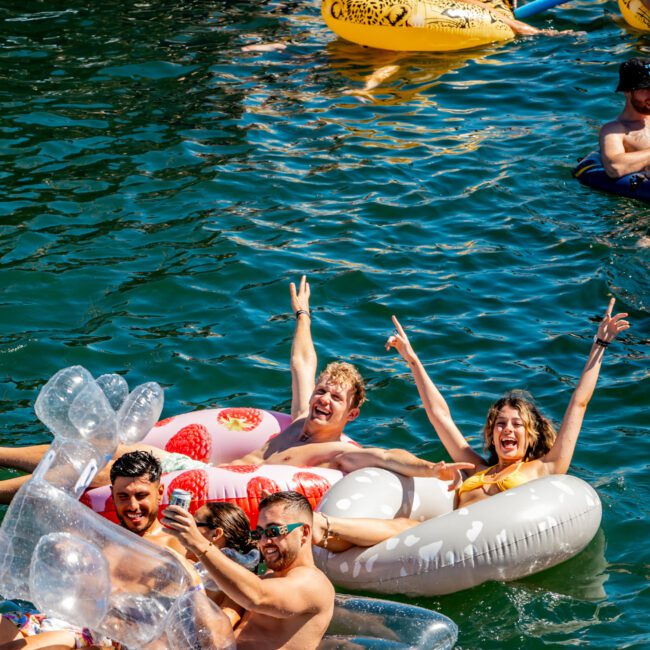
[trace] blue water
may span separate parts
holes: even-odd
[[[587,551],[563,566],[514,584],[491,584],[453,596],[409,601],[439,610],[460,624],[459,648],[536,648],[580,645],[601,648],[650,648],[648,584],[648,361],[650,337],[650,216],[647,205],[590,191],[569,177],[576,159],[595,147],[599,125],[617,115],[623,99],[614,93],[618,64],[629,56],[650,56],[650,40],[622,24],[615,3],[579,0],[531,20],[536,26],[578,30],[584,34],[529,38],[461,53],[396,55],[361,48],[338,40],[323,25],[317,2],[178,2],[52,3],[6,1],[0,9],[0,280],[2,284],[0,359],[0,445],[49,441],[32,410],[38,388],[58,369],[78,362],[97,374],[117,370],[133,385],[154,379],[166,387],[166,415],[214,405],[250,405],[288,410],[290,400],[288,357],[293,328],[287,285],[305,272],[311,279],[315,337],[321,364],[338,357],[354,361],[368,379],[371,399],[349,431],[359,442],[404,447],[433,460],[445,456],[423,413],[405,365],[383,349],[393,312],[399,316],[462,428],[477,447],[488,403],[511,387],[530,389],[546,412],[559,422],[584,362],[597,321],[612,294],[634,327],[608,349],[600,383],[587,415],[571,471],[596,486],[604,505],[602,530]],[[285,42],[284,52],[242,52],[245,44]],[[369,76],[382,69],[386,78],[368,93],[360,93]]]

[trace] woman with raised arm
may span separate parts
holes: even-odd
[[[428,375],[397,319],[393,316],[395,332],[386,342],[386,349],[395,348],[408,364],[430,421],[445,448],[455,463],[464,463],[471,467],[468,478],[456,488],[455,508],[466,506],[537,478],[567,472],[571,462],[587,406],[594,392],[606,348],[619,333],[629,328],[626,313],[611,314],[616,300],[612,297],[596,333],[585,365],[557,433],[549,420],[541,414],[529,396],[520,392],[509,393],[490,406],[483,431],[487,461],[473,451],[452,418],[448,405]],[[315,520],[314,538],[335,553],[354,546],[371,546],[422,522],[406,519],[350,519],[320,515]],[[378,466],[410,476],[431,476],[427,460],[418,464],[403,462],[391,452],[370,449],[341,454],[338,465],[346,472],[368,466]]]

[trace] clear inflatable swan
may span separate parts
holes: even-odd
[[[192,587],[192,579],[181,562],[170,553],[113,524],[80,503],[79,499],[97,472],[110,461],[120,442],[130,444],[140,441],[157,421],[163,406],[163,391],[157,383],[142,384],[129,393],[126,381],[117,374],[102,375],[96,379],[82,366],[73,366],[57,372],[41,390],[35,405],[36,415],[55,436],[52,446],[28,482],[16,494],[7,512],[0,530],[0,591],[5,598],[31,601],[40,611],[82,627],[87,627],[127,646],[147,650],[166,648],[173,650],[235,648],[234,637],[227,618],[207,597],[203,591]]]

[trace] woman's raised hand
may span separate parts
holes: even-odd
[[[629,328],[630,326],[629,322],[624,320],[628,315],[628,313],[619,313],[612,317],[612,313],[615,302],[615,298],[611,298],[603,319],[599,325],[596,337],[608,343],[611,342],[619,333]]]
[[[386,342],[385,347],[387,351],[394,347],[400,355],[408,362],[412,361],[417,357],[401,325],[395,316],[392,316],[392,320],[395,327],[394,333],[390,336]]]

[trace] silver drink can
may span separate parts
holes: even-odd
[[[189,510],[189,507],[192,500],[192,493],[188,491],[181,489],[174,489],[170,496],[169,505],[176,505],[181,507],[186,510]]]

